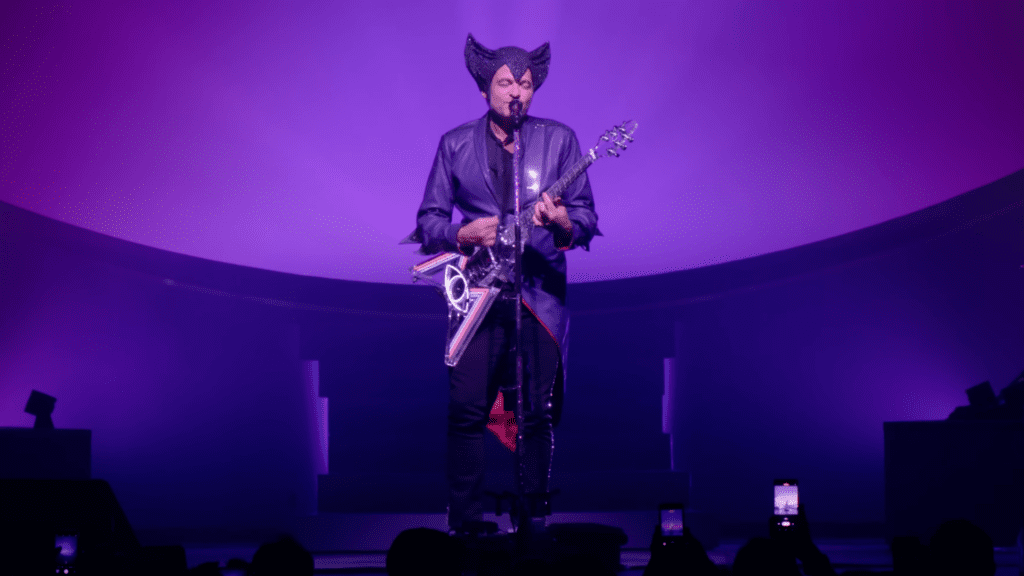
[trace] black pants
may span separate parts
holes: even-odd
[[[484,471],[484,436],[491,408],[500,389],[515,385],[515,324],[513,303],[500,300],[493,306],[456,366],[450,369],[450,398],[448,416],[448,455],[447,474],[449,486],[448,522],[450,527],[458,528],[464,521],[481,520]],[[548,491],[553,442],[554,387],[562,363],[557,343],[530,311],[524,308],[522,313],[524,372],[524,490],[527,494]],[[505,410],[514,410],[514,405],[506,405]]]

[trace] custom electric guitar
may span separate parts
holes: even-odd
[[[411,268],[414,282],[422,279],[435,286],[445,298],[448,305],[449,323],[444,362],[449,366],[455,366],[484,318],[501,291],[500,284],[514,282],[515,241],[514,234],[514,216],[509,215],[498,228],[496,242],[492,247],[478,247],[469,255],[452,252],[443,253]],[[606,131],[599,139],[597,145],[589,150],[553,185],[545,191],[554,201],[596,160],[607,156],[616,157],[633,141],[632,135],[637,126],[637,122],[627,121]],[[521,236],[521,250],[527,243],[534,226],[532,204],[520,210]],[[444,283],[438,283],[430,278],[444,270]]]

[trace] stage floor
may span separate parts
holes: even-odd
[[[445,529],[445,517],[440,514],[323,514],[298,521],[289,532],[314,553],[316,574],[384,574],[385,553],[393,538],[404,529],[416,527]],[[651,512],[605,512],[601,513],[558,513],[551,516],[550,523],[597,523],[622,528],[630,539],[621,552],[622,574],[640,575],[649,558],[648,546],[653,528]],[[820,538],[815,540],[821,550],[828,555],[837,572],[856,570],[883,572],[892,570],[890,550],[883,538]],[[260,542],[192,542],[184,541],[189,568],[214,560],[224,567],[232,557],[250,561]],[[731,566],[737,552],[747,538],[725,538],[708,550],[710,558],[719,566]],[[1020,576],[1020,549],[1014,548],[996,548],[997,576]],[[496,520],[503,531],[509,527],[507,515],[497,519],[492,516],[484,519]],[[243,576],[240,571],[221,570],[224,575]]]

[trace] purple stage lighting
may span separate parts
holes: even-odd
[[[301,2],[285,3],[116,2],[57,4],[6,1],[0,11],[5,36],[0,108],[5,111],[0,200],[85,228],[166,250],[254,267],[313,276],[405,284],[419,256],[397,242],[410,231],[440,134],[485,112],[485,103],[463,63],[462,47],[470,31],[486,46],[551,44],[551,72],[528,112],[573,126],[585,150],[607,128],[629,118],[641,123],[636,142],[623,159],[590,169],[603,236],[588,255],[573,255],[570,282],[647,275],[745,258],[839,235],[921,209],[1024,168],[1023,54],[1020,2],[867,1],[853,3],[639,2],[596,1],[526,2],[511,13],[503,2]]]

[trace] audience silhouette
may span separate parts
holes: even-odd
[[[780,531],[772,521],[769,538],[753,537],[739,549],[730,568],[715,566],[700,541],[686,527],[681,537],[662,537],[660,525],[656,525],[650,548],[650,558],[642,576],[710,576],[729,573],[735,576],[836,576],[830,560],[813,542],[810,529],[801,505],[794,530]],[[426,528],[403,530],[393,541],[386,555],[386,572],[390,576],[539,576],[614,576],[617,571],[593,555],[577,554],[552,560],[535,557],[520,557],[502,549],[475,550],[469,555],[464,541],[445,532]],[[894,570],[890,572],[846,571],[843,576],[889,574],[896,576],[994,576],[996,569],[993,541],[983,529],[964,519],[955,519],[941,524],[926,547],[915,537],[894,538],[892,545]],[[260,546],[249,564],[234,559],[227,569],[232,572],[244,567],[247,576],[312,576],[314,572],[313,556],[293,538],[286,536]],[[221,575],[222,571],[214,561],[191,568],[190,574]]]
[[[796,558],[787,547],[777,540],[757,537],[751,539],[739,549],[733,563],[732,572],[733,576],[800,576],[801,573],[797,565]]]
[[[702,544],[692,534],[688,527],[684,528],[682,537],[663,537],[660,525],[656,525],[650,548],[651,555],[648,564],[644,570],[643,576],[676,576],[682,574],[697,576],[717,574],[717,568],[708,556]]]
[[[445,532],[426,528],[415,528],[402,531],[391,544],[386,556],[386,571],[389,576],[457,576],[461,575],[464,556],[464,548],[460,541]]]
[[[257,550],[248,568],[247,576],[312,576],[314,572],[314,563],[312,555],[299,543],[290,536],[285,536],[276,541],[263,544]]]
[[[993,576],[996,571],[993,541],[985,531],[965,519],[955,519],[943,523],[932,537],[928,547],[931,569],[931,573],[935,576]]]
[[[734,576],[836,576],[830,560],[813,542],[810,529],[801,505],[794,531],[781,531],[771,522],[770,538],[754,537],[740,548],[730,569],[713,563],[698,539],[686,528],[682,537],[662,537],[660,526],[656,526],[650,548],[651,556],[642,576],[709,576],[730,573]],[[893,541],[894,571],[883,573],[898,576],[994,576],[996,569],[992,539],[981,529],[965,519],[947,521],[936,532],[926,548],[915,538],[900,538]],[[390,576],[430,575],[453,576],[461,574],[466,551],[461,541],[441,531],[418,528],[404,531],[396,538],[387,554],[387,571]],[[615,571],[592,556],[575,555],[552,562],[536,558],[516,558],[511,555],[490,551],[477,556],[479,565],[470,571],[478,576],[614,576]],[[847,571],[842,575],[849,576],[876,573],[863,571]]]

